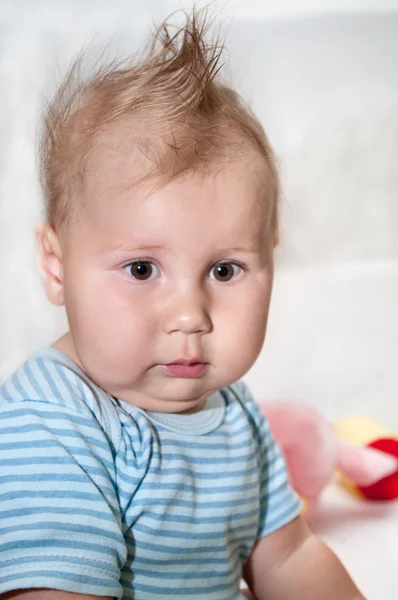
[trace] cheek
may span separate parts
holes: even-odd
[[[153,319],[148,318],[149,309],[148,302],[141,302],[139,297],[134,297],[129,293],[130,289],[113,278],[101,275],[102,274],[82,274],[78,277],[74,277],[65,288],[65,305],[68,315],[69,321],[74,337],[90,343],[94,341],[98,350],[102,346],[108,346],[114,350],[130,347],[130,354],[135,345],[142,345],[143,340],[149,337],[154,325]]]
[[[250,287],[230,301],[225,304],[225,308],[220,314],[220,318],[223,323],[223,338],[220,342],[223,354],[229,353],[231,356],[231,360],[239,360],[250,363],[256,359],[263,345],[267,322],[270,297],[270,286],[266,282],[262,284],[256,284]]]
[[[226,335],[226,341],[225,345],[228,346],[228,342],[235,342],[230,347],[233,352],[236,352],[236,348],[240,348],[242,351],[258,354],[262,347],[265,335],[268,311],[264,307],[260,310],[258,309],[241,313],[235,321],[233,326],[228,328]]]

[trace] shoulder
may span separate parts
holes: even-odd
[[[25,361],[0,387],[0,410],[22,410],[28,404],[42,407],[43,411],[56,410],[97,421],[98,425],[108,433],[113,434],[118,427],[118,419],[117,412],[110,396],[103,390],[94,384],[74,363],[61,353],[51,348],[37,352]]]
[[[227,402],[230,403],[234,401],[238,403],[246,413],[254,419],[256,423],[267,421],[265,415],[256,401],[247,383],[242,380],[240,380],[225,388],[223,391],[227,398]]]
[[[258,403],[256,402],[250,389],[246,382],[240,380],[223,389],[222,392],[226,400],[230,413],[234,415],[234,420],[237,426],[244,421],[249,423],[252,434],[262,447],[264,440],[268,445],[271,441],[271,434],[268,421],[264,413]]]

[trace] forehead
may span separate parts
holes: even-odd
[[[240,237],[260,236],[267,230],[272,210],[273,182],[264,158],[244,140],[240,139],[240,144],[235,151],[223,156],[221,160],[202,161],[197,169],[184,171],[166,184],[167,172],[162,179],[155,169],[156,161],[146,147],[139,143],[137,136],[113,130],[108,138],[103,137],[94,149],[87,165],[82,202],[84,230],[90,229],[105,245],[112,240],[146,240],[152,237],[159,238],[179,229],[179,239],[199,241],[199,236],[216,239],[223,235],[226,244]],[[231,145],[237,144],[237,140],[231,140]]]
[[[269,237],[269,213],[265,202],[258,197],[256,186],[247,180],[247,173],[242,169],[229,170],[202,177],[195,175],[188,176],[181,180],[175,181],[148,194],[141,190],[136,190],[132,193],[126,192],[110,202],[94,202],[97,206],[83,231],[84,243],[92,248],[94,252],[116,249],[125,250],[157,246],[165,248],[174,255],[185,256],[187,260],[202,260],[204,255],[210,254],[217,249],[242,248],[255,252],[264,247],[264,243]]]

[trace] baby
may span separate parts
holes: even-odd
[[[101,598],[235,600],[245,597],[239,587],[242,577],[256,600],[355,600],[364,599],[334,554],[314,537],[300,516],[300,501],[289,485],[283,459],[264,418],[241,379],[254,363],[263,345],[273,278],[273,250],[278,234],[278,181],[273,154],[260,123],[231,88],[218,81],[219,46],[204,42],[205,20],[193,14],[173,37],[164,24],[147,56],[132,66],[113,65],[74,89],[74,69],[48,111],[42,149],[42,166],[47,218],[37,229],[39,265],[49,301],[66,308],[70,330],[50,347],[37,352],[6,381],[0,391],[1,431],[0,481],[1,485],[0,598],[73,600]]]

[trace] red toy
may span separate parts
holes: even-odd
[[[334,427],[324,418],[320,412],[305,404],[281,402],[267,403],[261,405],[268,419],[272,431],[285,457],[292,486],[303,499],[306,511],[314,509],[321,492],[331,480],[337,469],[341,474],[341,481],[347,489],[363,498],[371,500],[392,500],[398,498],[398,438],[367,417],[356,417],[342,421]]]

